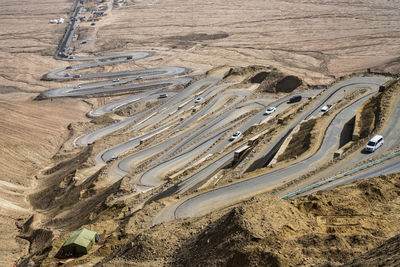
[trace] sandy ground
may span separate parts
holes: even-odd
[[[283,200],[264,194],[253,198],[235,207],[212,213],[198,218],[183,219],[157,225],[138,234],[133,216],[130,223],[126,225],[126,231],[133,233],[119,250],[114,250],[110,257],[101,262],[106,266],[120,266],[130,264],[130,266],[334,266],[340,266],[370,251],[374,252],[373,248],[382,244],[379,253],[369,253],[370,257],[363,256],[357,259],[359,266],[374,266],[382,259],[382,255],[388,255],[385,266],[397,266],[398,262],[398,247],[393,240],[385,241],[399,234],[398,211],[399,197],[395,188],[399,185],[398,177],[393,175],[374,179],[367,179],[329,191],[320,192],[294,200]],[[87,262],[83,258],[74,264]],[[112,246],[104,242],[103,247]],[[367,265],[369,261],[376,264]],[[165,232],[171,233],[165,236]]]
[[[276,0],[268,1],[254,0],[250,1],[164,0],[145,5],[137,1],[128,1],[129,6],[112,11],[112,16],[103,21],[92,46],[86,50],[103,51],[112,48],[119,50],[154,49],[160,56],[153,57],[153,65],[181,65],[206,70],[213,66],[224,65],[248,65],[252,64],[273,65],[285,71],[292,72],[309,82],[324,82],[330,79],[331,75],[338,76],[350,72],[368,69],[399,71],[398,55],[400,49],[397,44],[400,35],[397,29],[399,24],[397,8],[399,4],[394,1],[384,1],[370,0],[361,2],[313,1]]]
[[[0,266],[12,266],[15,259],[27,253],[29,242],[20,238],[15,238],[19,231],[16,224],[27,218],[32,212],[25,196],[34,189],[36,182],[35,175],[49,163],[50,159],[57,151],[68,134],[67,125],[79,119],[89,110],[89,106],[79,100],[60,100],[36,102],[31,100],[37,95],[28,92],[36,92],[51,88],[59,84],[40,81],[41,76],[52,69],[65,66],[65,62],[55,61],[52,57],[56,45],[64,30],[64,25],[49,25],[48,20],[54,18],[65,17],[72,4],[68,1],[23,1],[13,2],[0,0],[0,133],[0,230],[1,234],[0,243]]]
[[[202,73],[213,67],[227,64],[236,66],[259,65],[272,65],[285,72],[295,74],[310,84],[331,82],[334,77],[368,68],[395,72],[400,70],[399,53],[399,27],[398,2],[370,0],[362,2],[340,2],[329,0],[319,1],[309,0],[296,1],[292,0],[210,1],[191,0],[139,1],[128,0],[126,6],[108,11],[109,15],[93,27],[86,23],[81,24],[81,37],[89,40],[88,46],[74,45],[79,54],[107,54],[139,50],[149,50],[157,53],[154,57],[131,64],[107,67],[107,71],[119,71],[135,68],[172,65],[190,67],[197,73]],[[10,266],[18,258],[27,253],[28,241],[16,237],[18,230],[16,225],[32,213],[30,206],[26,199],[27,194],[37,189],[34,177],[44,168],[49,165],[53,156],[68,136],[67,125],[77,121],[86,121],[84,115],[91,107],[76,98],[37,102],[32,101],[37,92],[64,85],[58,82],[40,81],[42,75],[57,68],[65,67],[70,63],[54,60],[53,55],[66,24],[54,25],[49,23],[49,19],[66,18],[73,2],[65,0],[38,0],[12,1],[0,0],[0,192],[0,220],[1,246],[0,266]]]

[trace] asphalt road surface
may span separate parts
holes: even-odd
[[[217,208],[225,206],[244,198],[247,198],[255,193],[264,191],[285,180],[292,176],[297,176],[301,172],[305,172],[314,164],[330,155],[337,149],[338,141],[343,124],[349,120],[356,112],[358,108],[368,97],[365,97],[360,100],[352,104],[337,115],[327,130],[325,138],[321,147],[315,155],[305,160],[290,167],[244,181],[223,187],[194,197],[187,200],[178,206],[174,212],[174,217],[176,218],[200,215]],[[364,87],[367,83],[375,92],[380,84],[384,83],[387,79],[382,77],[360,77],[341,82],[340,85],[335,84],[332,90],[336,90],[341,88],[360,87]],[[323,96],[321,100],[316,104],[314,109],[310,109],[308,113],[304,114],[302,117],[306,118],[326,103],[329,98],[329,93],[328,96]]]

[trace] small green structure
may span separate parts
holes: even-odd
[[[84,228],[73,232],[66,242],[63,245],[61,249],[62,255],[62,256],[66,257],[71,256],[80,256],[88,253],[89,249],[90,250],[94,243],[99,241],[99,237],[97,233],[93,231]]]

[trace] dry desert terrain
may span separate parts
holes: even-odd
[[[114,8],[108,0],[108,14],[93,26],[86,22],[80,23],[76,38],[71,45],[75,56],[98,56],[137,51],[151,51],[155,55],[138,61],[90,69],[80,73],[127,71],[153,67],[180,66],[192,69],[191,75],[199,75],[221,66],[239,67],[256,66],[273,67],[286,74],[300,77],[304,86],[328,84],[343,75],[367,71],[398,73],[400,69],[400,2],[395,0],[338,1],[328,0],[252,0],[248,1],[170,0],[127,0],[120,8]],[[67,213],[59,204],[54,206],[38,203],[37,192],[50,191],[43,173],[63,160],[75,157],[78,152],[86,159],[86,152],[72,150],[71,136],[78,137],[76,131],[83,133],[100,127],[84,115],[94,108],[120,97],[60,98],[35,101],[39,93],[53,88],[76,85],[73,81],[44,81],[41,77],[51,71],[68,66],[70,62],[54,59],[56,50],[67,24],[49,24],[50,19],[69,18],[73,5],[72,0],[34,0],[12,1],[0,0],[0,198],[1,266],[11,266],[19,259],[35,252],[32,239],[23,234],[28,219],[39,228],[42,222],[48,221],[47,230],[54,230],[55,244],[60,245],[70,231]],[[137,261],[147,266],[167,264],[187,265],[188,255],[209,241],[214,245],[215,231],[223,227],[227,216],[234,219],[233,230],[228,227],[229,243],[236,227],[245,234],[239,236],[240,242],[235,255],[243,255],[247,262],[241,262],[234,258],[221,258],[221,261],[237,264],[249,264],[263,262],[258,258],[252,258],[253,253],[273,240],[273,236],[282,241],[292,231],[296,230],[297,219],[301,221],[295,240],[303,245],[314,242],[337,243],[343,252],[353,238],[343,233],[333,237],[328,235],[328,226],[318,223],[319,209],[307,206],[321,200],[322,209],[329,209],[329,197],[336,201],[335,194],[329,193],[297,201],[291,204],[278,202],[272,210],[279,210],[279,204],[298,216],[286,226],[279,225],[276,218],[269,220],[275,229],[268,232],[265,225],[249,230],[247,222],[252,211],[259,209],[258,202],[271,201],[257,198],[240,209],[211,215],[194,222],[188,221],[179,222],[186,231],[177,231],[171,242],[182,249],[174,251],[171,246],[154,257],[150,256],[145,238],[157,237],[156,242],[163,243],[160,232],[177,229],[177,225],[165,225],[136,236],[131,247],[125,244],[120,251],[116,232],[123,228],[133,236],[139,233],[132,227],[144,220],[143,227],[148,229],[152,222],[146,220],[147,215],[124,220],[124,211],[110,204],[110,213],[99,216],[100,220],[92,223],[106,228],[111,246],[106,246],[90,259],[84,259],[82,263],[96,263],[111,255],[102,263],[115,265]],[[314,261],[323,264],[331,256],[336,264],[343,263],[331,250],[321,256],[314,247],[305,252],[296,251],[293,262],[275,254],[261,253],[263,257],[278,262],[291,264],[302,262],[307,265]],[[400,231],[390,228],[391,218],[384,217],[383,233],[372,237],[367,235],[354,237],[358,243],[373,248]],[[369,200],[373,209],[398,202],[398,197],[392,196],[376,198],[362,197],[357,190],[355,196],[357,203]],[[392,190],[397,185],[395,177],[385,177],[376,185],[381,190]],[[345,260],[362,260],[366,248],[360,245],[354,252],[347,254]],[[115,137],[94,148],[98,152],[129,137]],[[99,197],[92,205],[102,203],[111,193],[104,187],[95,192]],[[63,179],[66,172],[83,167],[71,164],[63,175],[55,172],[54,179]],[[196,264],[219,265],[219,260],[208,262],[204,254]],[[318,229],[316,237],[302,236],[306,231]],[[288,241],[281,245],[288,254],[293,244]],[[64,201],[65,195],[39,201]],[[56,263],[50,258],[44,261],[39,256],[43,266]],[[114,116],[98,123],[105,125],[119,116]],[[123,223],[106,221],[116,215]],[[131,256],[144,247],[143,257]],[[314,217],[310,218],[303,214],[305,210],[311,211]],[[82,1],[88,6],[94,6],[94,1]],[[313,255],[305,259],[301,257],[300,253]],[[360,183],[355,187],[374,187]],[[340,231],[340,227],[332,226],[333,231]],[[199,236],[188,238],[189,232]],[[88,40],[87,45],[80,44],[82,40]],[[209,227],[211,231],[203,231],[203,227]],[[359,203],[350,209],[359,209]],[[80,221],[81,225],[87,223],[87,219]],[[129,239],[122,234],[125,243]],[[242,245],[249,240],[250,246]],[[95,215],[86,213],[88,218]],[[137,109],[145,108],[138,104]],[[83,198],[81,193],[76,200]],[[372,227],[368,221],[366,227]],[[381,216],[380,211],[373,211]]]

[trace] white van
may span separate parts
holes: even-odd
[[[384,141],[383,136],[379,135],[376,135],[369,141],[365,148],[365,151],[369,152],[373,152],[381,146],[383,145]]]

